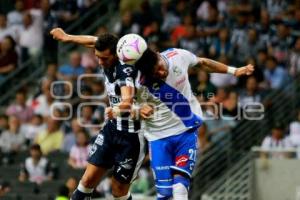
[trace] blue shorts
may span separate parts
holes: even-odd
[[[183,174],[190,178],[195,164],[197,152],[197,138],[198,128],[193,128],[181,134],[149,142],[149,148],[151,163],[152,168],[157,188],[167,188],[172,187],[173,183],[173,176],[175,172]]]

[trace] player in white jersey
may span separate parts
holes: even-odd
[[[187,73],[189,67],[199,65],[211,72],[222,73],[229,73],[236,76],[249,75],[253,74],[254,68],[251,64],[240,68],[236,68],[208,59],[198,57],[186,50],[173,48],[159,54],[149,49],[148,48],[134,66],[141,71],[142,79],[141,83],[147,87],[148,91],[143,95],[136,96],[145,96],[139,101],[152,105],[154,109],[154,116],[144,121],[146,130],[145,135],[149,142],[149,146],[151,162],[156,184],[158,200],[166,200],[172,198],[175,200],[187,200],[191,175],[195,164],[197,147],[197,135],[198,129],[202,122],[202,114],[200,105],[192,92]]]

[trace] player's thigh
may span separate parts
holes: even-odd
[[[118,138],[117,146],[115,146],[117,150],[116,152],[114,166],[113,175],[114,179],[118,181],[123,184],[129,184],[136,178],[138,171],[142,164],[145,156],[145,142],[142,134],[140,132],[139,134],[135,133],[127,133],[129,134],[120,135],[119,140]]]
[[[92,164],[88,163],[85,171],[81,179],[81,185],[82,183],[85,187],[92,188],[96,187],[101,179],[104,175],[106,173],[107,169],[102,167],[96,166]]]
[[[171,145],[167,139],[160,139],[162,140],[158,140],[149,142],[149,152],[150,156],[151,166],[155,180],[156,187],[159,188],[171,188],[172,186],[173,179],[171,170],[170,166],[174,165],[174,161],[171,149]]]
[[[174,150],[175,158],[175,162],[173,166],[170,167],[174,170],[173,174],[179,173],[183,173],[188,176],[191,177],[192,172],[194,168],[197,157],[197,151],[198,147],[197,142],[197,129],[192,129],[187,132],[180,135],[175,139],[177,139],[176,143],[177,143],[176,147]]]
[[[103,128],[99,134],[98,134],[96,139],[95,139],[94,143],[91,147],[89,152],[88,163],[92,164],[92,165],[108,169],[112,167],[114,163],[115,151],[113,144],[114,142],[113,132],[114,130],[111,124],[107,123]]]

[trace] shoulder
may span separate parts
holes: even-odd
[[[33,161],[31,157],[29,157],[25,159],[25,166],[26,166],[30,165]]]

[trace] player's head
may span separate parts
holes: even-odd
[[[135,65],[137,69],[141,71],[142,75],[143,75],[148,79],[163,79],[167,77],[168,73],[167,66],[166,68],[166,63],[160,55],[159,53],[155,52],[149,48],[143,53],[143,54],[141,58],[137,61]]]
[[[118,59],[118,58],[116,54],[116,48],[118,40],[118,36],[117,38],[115,35],[108,33],[102,33],[104,34],[99,35],[97,40],[95,44],[95,54],[97,57],[99,61],[99,64],[105,68],[108,68],[113,66],[117,63]]]

